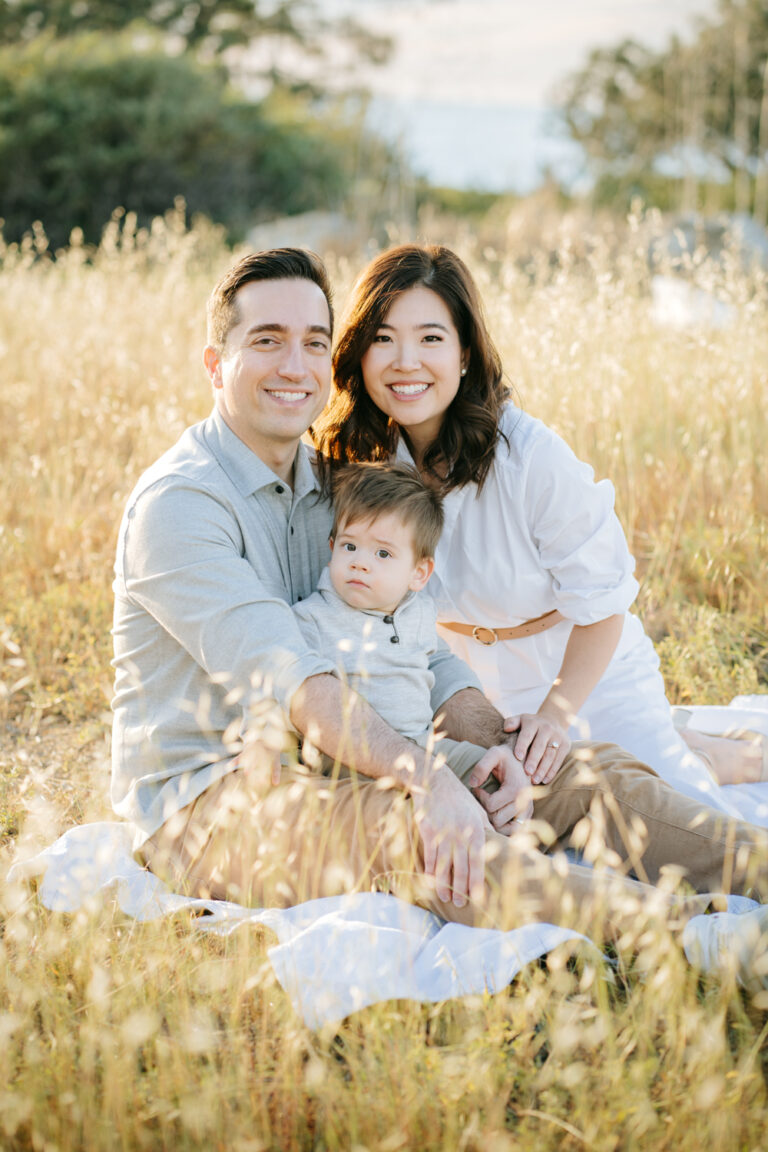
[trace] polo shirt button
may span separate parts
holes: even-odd
[[[283,494],[285,490],[284,487],[278,484],[276,487],[275,491],[279,494]]]

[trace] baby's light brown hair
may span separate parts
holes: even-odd
[[[416,561],[433,558],[443,528],[444,518],[442,499],[440,493],[426,485],[415,468],[407,464],[362,463],[344,467],[334,474],[333,483],[334,520],[330,538],[335,539],[340,527],[359,522],[370,522],[384,514],[394,514],[411,532]]]

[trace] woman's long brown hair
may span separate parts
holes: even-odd
[[[439,480],[445,492],[473,481],[481,487],[491,466],[498,441],[501,410],[509,393],[502,380],[501,360],[486,327],[480,295],[468,268],[454,252],[443,246],[402,245],[383,252],[365,268],[354,287],[333,358],[335,391],[328,407],[311,431],[325,488],[329,489],[334,466],[352,462],[388,460],[395,452],[401,432],[408,443],[407,431],[379,410],[366,393],[360,363],[398,295],[419,284],[435,292],[446,304],[458,333],[461,346],[468,355],[466,376],[462,377],[458,393],[446,411],[438,439],[428,449],[421,463],[422,469]]]

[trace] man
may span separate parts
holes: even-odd
[[[473,786],[493,772],[502,786],[493,798],[468,790],[451,772],[390,728],[361,697],[349,709],[330,654],[311,651],[302,640],[289,605],[311,594],[327,556],[331,516],[300,438],[328,401],[333,310],[326,272],[316,256],[293,248],[247,256],[219,281],[209,303],[206,365],[216,399],[211,417],[192,428],[142,477],[128,502],[117,547],[114,628],[116,683],[112,794],[114,810],[138,826],[137,851],[151,869],[194,894],[285,906],[304,899],[377,885],[459,922],[508,928],[538,918],[617,938],[640,918],[664,917],[683,937],[688,954],[713,967],[726,937],[746,976],[765,925],[764,910],[740,917],[696,916],[711,903],[707,894],[683,901],[616,872],[611,876],[539,851],[534,836],[514,830],[515,793],[502,718],[485,700],[468,669],[444,649],[433,659],[433,706],[447,735],[493,748],[473,772]],[[578,748],[534,805],[535,828],[551,827],[554,846],[565,845],[573,829],[600,829],[611,864],[655,883],[666,865],[680,865],[697,893],[751,886],[768,899],[768,859],[758,830],[722,818],[670,789],[647,769],[611,745]],[[311,770],[313,746],[357,772],[332,780]],[[303,740],[302,762],[279,768],[286,745],[286,728]]]

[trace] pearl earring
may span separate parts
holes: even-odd
[[[460,374],[463,378],[465,376],[467,372],[467,368],[463,367],[460,372]]]

